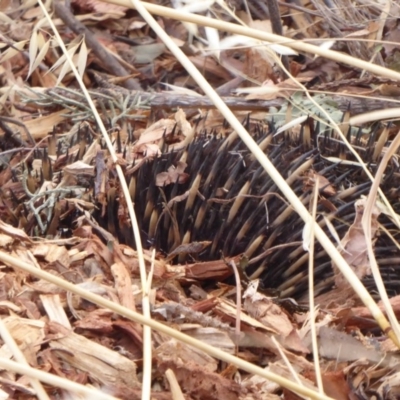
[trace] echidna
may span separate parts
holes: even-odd
[[[183,150],[170,151],[165,143],[159,156],[142,162],[139,168],[127,168],[127,176],[145,246],[154,246],[166,255],[176,254],[175,261],[184,262],[194,257],[204,261],[243,254],[248,258],[247,276],[260,277],[265,287],[278,289],[284,297],[292,296],[299,298],[308,288],[307,268],[308,254],[303,249],[302,240],[303,222],[286,202],[273,182],[239,138],[221,138],[215,134],[201,134]],[[303,126],[299,134],[275,134],[274,124],[270,123],[267,128],[257,125],[252,127],[253,137],[307,207],[310,203],[314,177],[317,173],[330,183],[320,191],[317,220],[331,237],[326,220],[332,223],[341,238],[355,219],[354,202],[368,192],[371,184],[360,167],[344,161],[353,159],[346,147],[329,129],[322,132],[319,124],[310,118]],[[397,292],[400,281],[396,276],[400,252],[387,235],[382,233],[379,237],[375,252],[389,291]],[[374,174],[385,141],[379,140],[380,129],[376,127],[368,136],[360,130],[350,129],[347,136]],[[97,217],[125,243],[134,245],[131,228],[128,222],[118,217],[118,200],[108,202],[107,218]],[[315,257],[316,292],[322,291],[332,286],[332,270],[329,258],[321,247],[317,245]],[[399,166],[393,163],[388,169],[381,186],[398,211]],[[193,256],[180,254],[175,250],[184,243],[209,243],[206,247]],[[379,221],[396,237],[396,227],[383,215]],[[372,292],[374,285],[372,278],[365,282]]]
[[[302,237],[304,223],[291,208],[272,181],[239,138],[232,136],[223,139],[216,133],[200,133],[185,149],[170,150],[166,137],[161,149],[161,155],[144,158],[138,163],[126,166],[125,171],[145,247],[153,246],[175,261],[184,262],[194,257],[200,261],[217,259],[243,254],[248,258],[247,276],[261,278],[265,288],[277,288],[283,297],[299,297],[308,290],[307,264],[309,255],[303,250]],[[332,238],[331,229],[326,228],[328,219],[342,238],[355,218],[354,202],[369,191],[371,183],[359,166],[344,161],[353,159],[346,147],[331,131],[322,127],[310,117],[297,135],[285,133],[275,134],[274,124],[250,126],[254,139],[307,207],[310,203],[314,174],[324,177],[330,184],[320,190],[317,221]],[[123,243],[134,246],[131,226],[125,211],[124,197],[119,193],[118,181],[112,168],[105,168],[107,151],[97,153],[93,163],[97,174],[107,174],[105,194],[100,195],[97,176],[78,183],[87,189],[98,206],[93,215],[101,225],[115,235]],[[397,270],[400,258],[400,251],[383,231],[377,241],[375,251],[389,294],[397,293],[400,283]],[[379,137],[381,130],[377,127],[367,135],[360,129],[350,128],[347,136],[373,174],[376,169],[385,140]],[[330,287],[333,281],[331,263],[324,250],[318,244],[315,253],[315,277],[317,293]],[[392,161],[381,185],[396,212],[400,212],[399,193],[399,166]],[[60,156],[50,169],[45,167],[50,162],[43,162],[43,173],[47,179],[68,160],[72,162],[82,158],[90,140],[82,140],[81,134],[78,152],[72,158],[67,155]],[[63,218],[71,218],[74,212],[64,204],[54,207],[57,224]],[[183,254],[176,250],[181,244],[199,243],[197,254]],[[35,223],[31,209],[19,207],[17,213],[28,217],[25,227],[29,230]],[[398,231],[390,219],[382,215],[379,222],[396,238]],[[16,224],[21,218],[15,213],[8,217],[8,221]],[[45,200],[43,196],[32,203],[38,209]],[[370,290],[374,290],[373,278],[364,280]],[[3,204],[10,204],[10,197],[2,193]],[[54,224],[49,222],[46,233],[54,233]],[[11,198],[23,196],[23,192],[11,192]],[[68,195],[60,192],[59,200]]]

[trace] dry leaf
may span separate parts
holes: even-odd
[[[156,179],[156,183],[155,181],[156,186],[164,187],[172,183],[177,183],[182,184],[186,182],[190,175],[184,172],[187,166],[187,164],[179,160],[176,167],[172,165],[169,167],[167,172],[162,172],[156,175]]]
[[[64,167],[64,172],[65,172],[74,176],[83,175],[94,176],[95,174],[94,166],[89,165],[82,161],[77,161],[73,163],[68,165],[69,166]]]
[[[0,231],[4,232],[7,235],[12,237],[17,240],[31,242],[31,240],[29,236],[21,229],[16,228],[4,222],[0,219]]]
[[[363,228],[361,223],[364,211],[365,201],[364,199],[356,201],[355,206],[356,213],[354,222],[350,227],[341,241],[341,245],[339,249],[340,253],[355,273],[359,279],[371,274],[370,264],[367,249],[367,244]],[[374,246],[379,225],[377,220],[380,213],[378,207],[374,206],[371,218],[371,237],[373,242],[372,245]],[[335,275],[335,283],[337,287],[343,289],[350,285],[333,262],[333,267]]]

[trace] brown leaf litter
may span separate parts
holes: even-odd
[[[105,157],[98,140],[87,148],[82,137],[68,149],[68,155],[76,159],[68,165],[65,153],[57,155],[65,140],[88,130],[93,137],[99,137],[71,73],[66,74],[57,90],[53,89],[62,70],[51,67],[63,56],[39,8],[14,0],[6,0],[0,3],[1,23],[0,76],[1,80],[0,153],[0,188],[14,200],[0,203],[0,250],[78,286],[132,310],[142,311],[142,291],[136,250],[118,243],[110,230],[94,222],[90,214],[95,209],[92,194],[101,206],[100,215],[105,216],[107,203],[123,196],[119,183],[109,186],[109,172],[115,173],[115,165]],[[93,92],[116,148],[131,135],[137,142],[118,152],[118,164],[125,166],[137,159],[136,169],[159,154],[164,140],[175,150],[183,148],[197,132],[217,132],[222,138],[230,133],[223,119],[136,11],[95,0],[73,0],[67,14],[61,16],[64,5],[56,4],[55,23],[68,47],[84,32],[88,49],[83,81]],[[153,273],[153,282],[149,292],[153,318],[188,335],[317,391],[311,341],[309,313],[299,307],[283,308],[277,298],[261,293],[257,281],[248,283],[241,308],[236,303],[236,286],[221,282],[232,274],[230,262],[240,263],[239,257],[200,262],[195,258],[210,242],[191,242],[164,256],[144,251],[146,274]],[[0,268],[0,317],[30,366],[122,399],[136,399],[142,396],[143,327],[17,268],[2,264]],[[324,394],[337,400],[400,397],[399,355],[391,342],[380,332],[368,309],[358,304],[351,289],[336,270],[334,290],[317,298],[316,323]],[[299,86],[291,79],[285,79],[273,58],[259,43],[220,50],[218,58],[211,54],[204,28],[191,26],[158,15],[157,19],[221,95],[240,119],[247,119],[250,129],[278,110]],[[393,3],[383,18],[380,4],[354,2],[348,7],[329,7],[321,2],[278,2],[285,36],[294,40],[337,39],[334,49],[398,70],[399,5]],[[186,399],[299,399],[297,395],[275,383],[221,362],[202,351],[153,330],[151,344],[153,349],[151,399],[174,399],[166,373],[172,370]],[[398,94],[398,82],[371,75],[361,77],[358,70],[333,61],[301,55],[290,58],[290,72],[311,90],[331,91],[332,100],[340,110],[349,110],[349,94],[374,94],[377,98],[351,98],[351,113],[396,106],[391,97]],[[359,277],[369,274],[370,268],[361,221],[363,206],[358,202],[355,220],[337,247]],[[0,371],[0,397],[6,399],[35,399],[37,395],[28,377],[4,369]],[[229,2],[230,14],[250,26],[273,32],[263,1],[255,0],[243,7],[240,1]],[[319,173],[309,170],[296,177],[308,188],[320,181],[320,202],[331,211],[335,206],[326,198],[338,192],[336,186]],[[187,180],[184,161],[157,176],[159,187]],[[94,182],[94,194],[82,192],[80,197],[63,197],[64,190],[88,180]],[[256,85],[266,87],[265,93],[239,97],[235,89]],[[208,7],[215,18],[230,21],[223,2]],[[70,398],[75,395],[55,387],[43,385],[50,398]],[[122,103],[136,95],[144,100],[144,106],[127,110]],[[126,204],[120,201],[118,220],[130,227]],[[3,340],[0,344],[0,359],[15,358]],[[52,194],[22,203],[28,193],[47,192]],[[398,295],[390,300],[397,318],[400,314],[400,300]],[[373,244],[378,234],[377,211],[372,217]],[[39,238],[39,222],[48,225],[47,238]],[[184,253],[192,257],[182,265],[170,265]],[[373,40],[386,39],[378,53]],[[220,43],[232,36],[227,32],[219,32]],[[47,214],[51,202],[45,203],[50,197],[55,201],[54,212]],[[27,169],[26,187],[19,178]],[[187,194],[174,198],[174,205],[183,200]],[[61,237],[66,226],[71,237]],[[28,72],[35,61],[37,65],[28,78]],[[298,126],[291,133],[304,134]],[[175,112],[169,112],[179,106],[186,107]],[[345,35],[349,41],[337,40]],[[362,37],[370,41],[351,40]],[[118,83],[135,91],[121,88]]]

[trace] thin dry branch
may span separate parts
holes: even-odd
[[[112,88],[95,89],[88,91],[94,100],[101,99],[105,96],[109,97],[113,97],[121,96],[125,97],[129,96],[133,99],[139,97],[143,103],[154,109],[160,109],[169,110],[178,108],[189,109],[213,109],[216,107],[209,98],[205,96],[193,96],[170,92],[161,92],[155,93],[139,91],[132,91],[116,86]],[[349,111],[352,116],[377,110],[396,108],[400,106],[400,100],[394,99],[375,97],[357,96],[343,93],[343,94],[324,92],[324,94],[329,95],[330,101],[337,106],[338,110],[344,112]],[[267,111],[270,107],[279,108],[285,105],[288,101],[284,98],[279,98],[271,100],[247,100],[242,97],[220,97],[231,110],[256,111]],[[51,97],[53,93],[65,98],[78,101],[82,101],[82,95],[80,91],[76,89],[76,96],[72,90],[67,91],[62,88],[53,88],[37,91]],[[35,99],[36,104],[40,104],[40,100]]]

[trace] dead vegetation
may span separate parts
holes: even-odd
[[[384,285],[380,285],[375,246],[383,236],[392,244],[383,255],[389,266],[384,279],[397,295],[399,222],[397,198],[398,156],[399,6],[391,1],[227,2],[160,2],[78,0],[41,3],[7,0],[0,3],[0,152],[0,337],[0,399],[116,399],[279,399],[315,398],[322,399],[396,399],[399,395],[399,297],[387,298]],[[281,199],[305,220],[301,243],[284,242],[263,254],[296,245],[308,252],[310,271],[302,270],[304,279],[313,277],[319,263],[314,244],[315,236],[332,259],[335,287],[314,299],[314,284],[310,279],[309,308],[261,291],[257,280],[248,282],[240,253],[204,261],[199,257],[212,241],[189,242],[167,254],[140,240],[142,232],[131,202],[132,184],[127,178],[167,147],[178,153],[204,132],[233,140],[239,136],[251,147],[245,130],[270,129],[273,118],[277,132],[299,137],[310,120],[328,127],[342,147],[343,163],[362,165],[364,180],[376,179],[366,197],[357,201],[354,220],[345,220],[345,234],[338,238],[330,221],[324,222],[337,242],[332,243],[315,222],[321,203],[334,207],[326,198],[342,190],[312,168],[300,173],[309,198],[306,208],[285,182],[253,147],[254,156],[269,172]],[[363,127],[362,135],[377,134],[369,164],[362,163],[346,139],[350,124]],[[157,187],[182,184],[190,178],[184,162],[157,174]],[[373,278],[382,301],[377,305],[358,279]],[[191,195],[186,193],[164,202],[164,214]],[[392,187],[378,190],[390,168]],[[316,273],[315,288],[332,287]],[[123,243],[128,234],[135,240],[135,249]],[[379,213],[390,221],[390,229],[379,222]],[[107,214],[110,204],[118,204],[114,217]],[[140,205],[144,215],[155,204]],[[283,24],[270,24],[278,18]],[[146,14],[146,7],[157,21]]]

